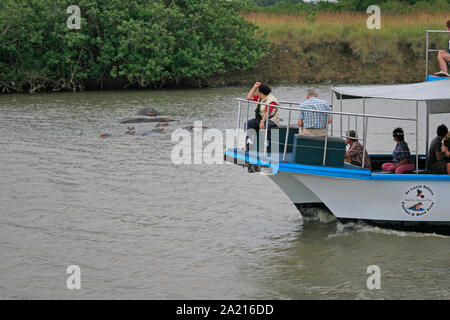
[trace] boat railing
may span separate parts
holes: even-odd
[[[449,47],[446,49],[430,49],[429,46],[429,34],[434,33],[449,33],[450,35],[450,31],[444,30],[427,30],[426,33],[426,71],[426,80],[428,80],[428,74],[429,68],[428,70],[429,62],[429,53],[432,52],[438,52],[442,50],[450,50],[450,40],[449,43]]]
[[[410,118],[372,114],[335,111],[312,110],[310,109],[298,107],[301,103],[300,102],[284,101],[279,101],[278,109],[288,110],[288,116],[283,153],[282,161],[286,161],[289,133],[293,111],[303,111],[330,114],[340,116],[341,121],[340,132],[340,138],[347,138],[348,136],[344,135],[342,125],[343,121],[343,117],[348,117],[348,126],[347,131],[350,130],[350,119],[355,117],[355,124],[357,124],[357,119],[362,117],[363,127],[363,149],[362,166],[364,169],[365,161],[365,155],[367,144],[367,137],[368,121],[370,118],[377,119],[381,119],[407,121],[416,122],[416,173],[418,169],[418,162],[419,158],[418,151],[418,140],[417,136],[418,128],[418,114],[416,114],[416,118]],[[246,118],[245,125],[249,119],[249,110],[251,105],[262,105],[266,106],[266,119],[265,128],[268,128],[269,114],[268,116],[269,108],[274,106],[272,105],[258,102],[237,97],[238,105],[237,127],[238,133],[237,139],[239,140],[239,130],[241,126],[241,117],[243,105],[246,105]],[[329,124],[327,120],[325,130],[323,161],[323,165],[325,165],[326,161],[329,128]],[[264,143],[264,156],[267,156],[267,148],[268,130],[265,130]],[[333,120],[331,123],[331,132],[333,135]],[[365,110],[365,98],[364,100],[364,112]],[[342,102],[341,104],[341,111],[342,109]]]

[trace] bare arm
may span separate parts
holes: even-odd
[[[261,82],[256,82],[252,88],[249,92],[247,96],[248,101],[249,100],[252,100],[254,95],[255,95],[255,93],[258,88],[261,84]]]

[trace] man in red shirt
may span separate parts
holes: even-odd
[[[269,106],[269,114],[267,114],[266,106],[261,104],[265,104],[277,106],[279,101],[271,94],[271,88],[267,85],[260,82],[256,82],[253,87],[249,92],[246,99],[262,103],[258,105],[255,111],[255,118],[248,121],[247,124],[247,129],[254,129],[257,133],[259,129],[265,129],[266,124],[267,116],[269,116],[268,127],[269,127],[268,138],[269,148],[271,139],[271,132],[270,132],[272,128],[277,128],[280,122],[280,118],[278,108]],[[247,136],[246,149],[248,150],[250,141]]]

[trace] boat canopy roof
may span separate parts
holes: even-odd
[[[433,114],[442,113],[450,113],[450,80],[442,80],[438,81],[434,81],[410,84],[371,86],[333,87],[332,90],[336,93],[337,99],[373,98],[417,101],[425,101],[429,109],[429,112]]]

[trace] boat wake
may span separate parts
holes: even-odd
[[[376,226],[372,226],[367,224],[363,222],[350,222],[344,223],[337,221],[336,224],[337,229],[335,233],[328,236],[328,238],[332,238],[342,236],[346,236],[350,235],[355,232],[363,232],[388,235],[393,235],[401,237],[429,238],[450,238],[450,236],[442,235],[434,233],[425,233],[409,231],[402,231],[390,229],[383,228]]]
[[[299,209],[300,212],[302,216],[305,221],[318,221],[324,223],[329,223],[337,221],[337,219],[327,208],[311,207],[309,208],[303,208]]]

